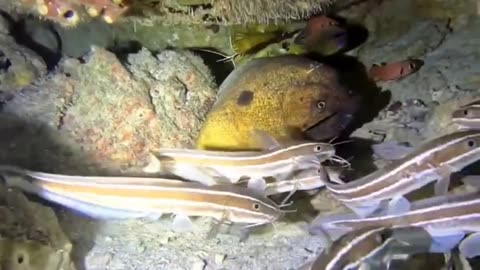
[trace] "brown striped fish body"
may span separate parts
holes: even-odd
[[[324,250],[314,262],[310,270],[338,270],[351,269],[360,264],[362,260],[373,255],[384,247],[385,244],[384,239],[381,234],[388,230],[382,228],[370,230],[366,229],[360,230],[346,235],[334,242],[332,246]]]
[[[388,269],[389,259],[389,255],[396,255],[391,253],[396,252],[395,249],[404,255],[410,255],[424,251],[424,243],[419,242],[425,240],[429,242],[429,238],[416,239],[412,241],[403,235],[410,234],[415,234],[415,236],[420,236],[415,228],[407,227],[394,229],[381,227],[379,228],[365,228],[357,230],[343,236],[332,244],[329,248],[324,249],[311,266],[309,270],[338,270],[365,269],[361,266],[367,265],[376,266],[374,269]],[[367,266],[367,270],[373,268]]]
[[[208,187],[198,183],[158,178],[75,176],[36,172],[8,166],[0,166],[1,174],[7,173],[7,185],[17,187],[26,192],[33,193],[44,199],[64,206],[95,218],[121,219],[128,218],[153,217],[168,213],[186,216],[199,216],[210,217],[228,223],[263,224],[270,223],[282,216],[282,212],[273,201],[248,189],[232,185],[222,185]],[[12,173],[21,177],[11,177]]]
[[[368,218],[359,218],[350,214],[326,217],[315,220],[312,224],[310,231],[315,234],[315,231],[326,233],[334,240],[352,231],[361,230],[366,228],[379,227],[392,228],[409,226],[416,227],[420,227],[426,230],[436,242],[438,246],[432,246],[430,252],[446,252],[458,244],[467,233],[480,233],[480,190],[466,194],[439,196],[414,202],[409,212],[398,214],[389,214],[384,211]]]
[[[362,217],[368,216],[381,206],[381,203],[389,201],[393,198],[401,197],[432,182],[436,182],[436,195],[446,194],[449,184],[448,180],[451,173],[459,171],[466,166],[480,159],[480,130],[467,130],[456,132],[431,140],[403,158],[392,163],[387,166],[357,180],[352,181],[345,184],[336,184],[327,182],[326,186],[335,198],[344,203]]]
[[[208,185],[212,185],[220,183],[237,183],[240,179],[245,178],[255,179],[267,177],[273,177],[278,180],[286,179],[291,176],[293,172],[304,170],[317,170],[321,162],[330,158],[336,153],[333,145],[328,143],[307,142],[298,144],[286,146],[276,150],[254,151],[231,152],[190,149],[159,149],[155,154],[158,164],[153,171],[164,174],[171,174],[186,180],[198,182]]]
[[[456,124],[459,130],[472,129],[480,129],[480,100],[473,101],[474,102],[464,105],[457,109],[452,113],[452,122]]]

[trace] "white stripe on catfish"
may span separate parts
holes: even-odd
[[[365,218],[359,218],[352,214],[336,215],[323,218],[318,218],[311,223],[310,232],[314,234],[318,231],[323,234],[326,233],[333,240],[337,239],[343,235],[352,231],[366,228],[379,227],[385,227],[392,228],[406,226],[422,227],[430,234],[436,244],[431,246],[432,252],[445,252],[456,246],[463,238],[467,234],[480,232],[480,191],[476,191],[465,194],[439,196],[414,202],[409,212],[398,214],[387,214],[385,209],[371,217]],[[466,249],[470,254],[474,252],[468,246]]]
[[[343,236],[332,244],[333,245],[323,250],[311,265],[310,270],[331,270],[362,269],[361,265],[370,265],[374,263],[378,266],[382,265],[384,269],[388,269],[389,259],[393,252],[400,252],[404,255],[409,255],[426,251],[430,243],[430,238],[424,237],[425,231],[412,227],[405,227],[394,229],[381,227],[379,228],[365,228],[357,230]]]
[[[198,183],[158,178],[136,177],[110,177],[76,176],[42,173],[11,166],[0,166],[0,174],[5,175],[6,185],[20,188],[20,189],[69,208],[97,218],[120,219],[125,218],[148,217],[169,213],[187,216],[202,216],[211,217],[225,223],[242,223],[258,225],[271,223],[281,217],[284,213],[273,201],[266,197],[248,189],[232,185],[221,185],[208,187]]]
[[[279,180],[286,179],[291,176],[293,172],[300,170],[316,170],[321,162],[331,158],[335,155],[335,149],[333,144],[316,142],[307,142],[303,142],[278,148],[272,150],[258,151],[229,152],[227,151],[215,151],[191,149],[171,149],[165,148],[157,150],[152,156],[153,160],[148,166],[148,172],[153,173],[171,174],[186,180],[199,182],[207,185],[211,185],[221,183],[235,183],[244,178],[256,179],[270,176]]]
[[[466,131],[459,131],[436,138],[424,144],[403,158],[359,179],[343,184],[327,183],[327,187],[334,197],[345,204],[360,216],[365,217],[371,214],[380,207],[382,203],[397,198],[423,187],[432,182],[436,182],[435,187],[435,195],[445,195],[449,186],[449,177],[451,173],[459,171],[468,165],[480,159],[480,130],[468,130]],[[407,200],[395,200],[404,203]]]

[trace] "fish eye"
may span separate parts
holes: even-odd
[[[315,145],[314,151],[316,152],[320,152],[322,149],[323,148],[319,145],[317,145],[316,147]]]
[[[326,104],[324,101],[318,101],[316,105],[317,109],[321,110],[325,108]]]
[[[473,140],[468,140],[467,143],[468,147],[472,147],[471,148],[476,146],[476,142]]]
[[[63,13],[63,17],[66,19],[70,19],[74,17],[75,16],[75,12],[72,10],[67,10],[67,11]]]
[[[255,210],[259,210],[260,209],[260,205],[258,203],[254,203],[253,205],[253,209]]]
[[[464,110],[463,112],[464,116],[467,116],[469,111],[468,110]]]
[[[415,67],[414,63],[410,63],[409,66],[410,69],[414,69]]]

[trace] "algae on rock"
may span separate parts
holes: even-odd
[[[131,169],[138,172],[149,162],[149,151],[161,146],[170,147],[186,147],[193,145],[197,130],[210,106],[214,101],[216,90],[214,80],[200,58],[188,52],[164,51],[156,57],[145,50],[130,56],[126,68],[114,54],[95,47],[84,59],[84,64],[75,59],[66,59],[54,73],[30,86],[5,104],[0,117],[16,118],[16,124],[1,127],[3,134],[10,134],[16,129],[16,137],[6,137],[0,145],[14,145],[8,154],[0,152],[0,160],[22,165],[28,168],[52,172],[89,174],[94,172],[115,173]],[[41,154],[43,158],[33,158]]]
[[[20,269],[45,270],[76,270],[70,258],[72,249],[72,245],[60,226],[56,216],[52,209],[42,205],[30,201],[20,192],[16,190],[12,190],[4,186],[0,186],[0,211],[1,215],[0,226],[0,268],[13,270]]]

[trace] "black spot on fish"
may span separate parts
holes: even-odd
[[[248,90],[245,90],[241,92],[237,100],[237,104],[241,106],[245,106],[249,105],[252,101],[254,97],[254,93],[253,92]]]

